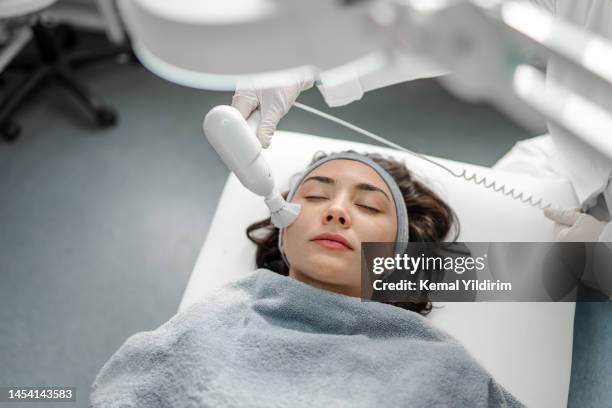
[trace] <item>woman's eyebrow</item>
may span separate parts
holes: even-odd
[[[304,181],[302,184],[302,185],[311,180],[319,181],[320,182],[326,184],[334,185],[335,184],[335,180],[329,177],[321,176],[311,176],[304,180]]]
[[[387,194],[381,189],[373,185],[366,183],[360,183],[355,186],[356,189],[366,191],[373,191],[382,193],[387,199],[389,202],[390,200]]]
[[[391,201],[386,193],[381,189],[373,185],[366,183],[360,183],[355,185],[355,189],[365,191],[381,192],[385,196],[388,201]],[[323,176],[311,176],[304,180],[303,185],[307,182],[311,180],[318,181],[322,183],[331,185],[335,185],[335,180],[329,177]]]

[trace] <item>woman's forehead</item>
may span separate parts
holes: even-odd
[[[335,159],[324,163],[316,168],[305,177],[319,176],[328,177],[334,180],[338,184],[350,186],[362,183],[366,183],[382,189],[390,195],[389,189],[382,177],[371,167],[364,163],[348,159]]]

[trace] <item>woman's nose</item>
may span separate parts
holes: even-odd
[[[339,224],[345,228],[349,228],[351,225],[351,221],[350,217],[348,213],[343,206],[335,204],[328,207],[324,215],[324,219],[323,220],[324,224],[334,223],[334,222]]]

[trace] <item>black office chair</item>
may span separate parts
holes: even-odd
[[[37,61],[25,80],[10,93],[0,104],[0,134],[5,141],[13,141],[17,139],[20,133],[20,126],[14,119],[13,115],[24,102],[51,81],[58,83],[73,94],[90,113],[97,124],[102,127],[113,126],[117,121],[117,115],[114,109],[101,101],[76,79],[74,69],[82,65],[123,54],[131,55],[131,48],[129,44],[121,45],[112,45],[97,49],[66,51],[60,47],[54,32],[36,13],[49,6],[54,0],[10,0],[0,2],[0,18],[13,18],[17,16],[31,15],[32,38],[38,55]]]

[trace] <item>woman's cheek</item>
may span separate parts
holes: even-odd
[[[396,230],[395,221],[392,222],[388,220],[382,222],[379,220],[370,219],[366,229],[361,240],[364,242],[391,242],[395,240],[396,234]]]
[[[296,219],[291,225],[291,226],[298,225],[305,223],[311,222],[312,220],[313,215],[312,206],[309,205],[302,200],[299,200],[294,202],[301,205],[301,206],[300,210]]]

